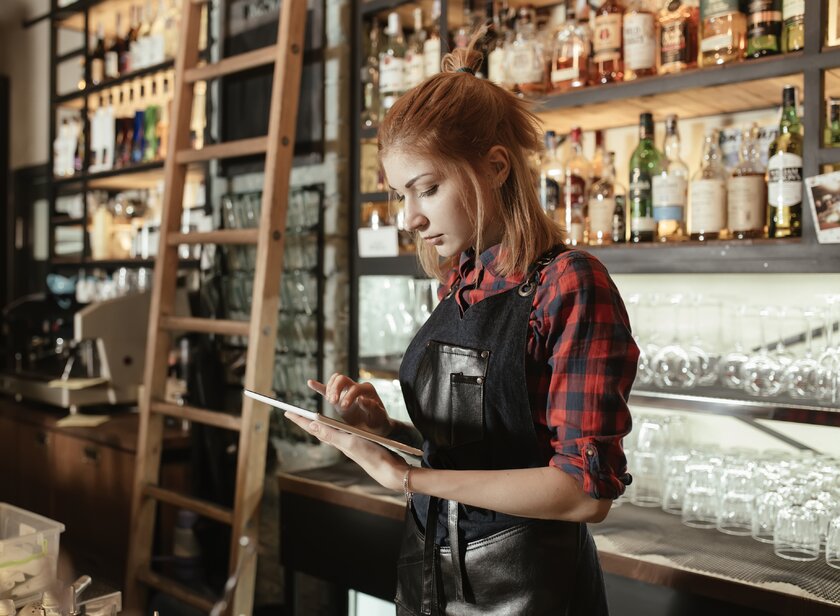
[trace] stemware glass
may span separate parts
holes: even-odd
[[[768,351],[766,337],[767,324],[772,315],[771,308],[764,308],[759,311],[758,324],[760,345],[753,353],[743,367],[744,383],[744,388],[746,392],[752,395],[764,397],[776,396],[781,391],[783,368],[779,361]]]
[[[805,348],[804,355],[796,359],[785,368],[783,388],[792,396],[799,398],[815,399],[819,397],[819,363],[815,356],[813,346],[813,329],[820,315],[815,308],[807,308],[801,311],[805,327]]]
[[[827,307],[824,331],[825,341],[825,346],[818,360],[820,366],[818,375],[819,399],[835,404],[840,400],[840,345],[836,344],[835,330],[840,324],[840,315],[838,309],[840,305],[840,295],[831,295],[826,297]]]
[[[670,297],[670,303],[672,307],[672,321],[673,325],[671,341],[659,349],[653,358],[652,365],[655,381],[658,386],[664,388],[691,389],[697,384],[697,375],[692,368],[691,358],[680,340],[681,310],[683,298],[680,294]]]
[[[633,338],[636,343],[639,350],[639,355],[636,380],[640,385],[649,385],[653,383],[654,377],[651,365],[651,357],[640,333],[642,330],[642,323],[639,318],[639,308],[641,304],[641,297],[638,293],[628,297],[627,306],[628,314],[633,332]]]
[[[736,389],[744,389],[743,366],[750,360],[743,343],[743,332],[746,310],[746,306],[740,304],[734,311],[732,322],[733,326],[731,333],[733,345],[729,352],[725,354],[720,363],[720,381],[726,387]]]

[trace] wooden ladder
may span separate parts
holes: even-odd
[[[125,590],[126,607],[132,614],[145,612],[150,587],[209,613],[215,601],[152,570],[151,564],[157,503],[163,502],[232,526],[229,573],[238,572],[238,583],[231,602],[232,614],[251,614],[256,570],[255,550],[242,551],[241,544],[258,546],[258,511],[262,495],[269,426],[268,406],[243,398],[241,416],[165,402],[167,359],[176,332],[190,332],[249,337],[244,387],[263,392],[271,390],[276,333],[280,283],[283,261],[290,170],[292,162],[302,63],[307,1],[287,0],[281,3],[277,44],[198,67],[198,44],[202,0],[183,0],[182,26],[175,66],[175,84],[169,152],[164,168],[165,179],[159,253],[154,270],[143,390],[139,399],[140,421]],[[178,266],[178,246],[185,244],[248,244],[257,246],[250,322],[180,317],[174,314]],[[181,234],[182,202],[187,167],[190,163],[265,153],[263,198],[258,228]],[[172,417],[239,432],[235,495],[232,509],[159,487],[164,417]],[[204,146],[200,151],[190,148],[190,124],[194,84],[273,63],[274,67],[268,131],[267,136]]]

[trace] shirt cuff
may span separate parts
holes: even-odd
[[[631,475],[627,472],[626,459],[618,437],[587,437],[571,441],[551,458],[550,464],[574,477],[584,492],[596,499],[616,499],[623,494],[626,488],[632,481]]]

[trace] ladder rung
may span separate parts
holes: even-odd
[[[234,415],[219,411],[213,411],[191,406],[184,406],[158,401],[153,401],[150,406],[150,411],[171,417],[188,420],[198,423],[233,431],[240,431],[242,426],[242,421],[240,416]]]
[[[172,597],[192,606],[205,613],[209,613],[212,609],[214,605],[214,601],[210,598],[203,595],[199,594],[191,588],[159,574],[145,567],[137,569],[137,578],[143,583]]]
[[[228,229],[205,232],[174,233],[168,234],[168,245],[173,246],[184,244],[257,244],[259,237],[259,230],[255,228],[250,228],[246,229]]]
[[[271,45],[256,50],[235,55],[207,65],[190,69],[185,72],[185,81],[190,84],[199,81],[215,79],[220,77],[273,63],[277,55],[276,45]]]
[[[267,150],[268,140],[266,136],[207,145],[200,149],[189,149],[177,151],[176,162],[182,164],[188,164],[217,159],[233,158],[259,154],[264,154]]]
[[[146,484],[143,489],[143,495],[174,506],[180,508],[188,510],[200,515],[217,521],[225,524],[232,525],[233,521],[233,514],[231,509],[217,505],[207,501],[191,497],[151,484]]]
[[[161,316],[161,328],[170,331],[198,332],[202,333],[233,336],[249,336],[250,323],[246,321],[223,320],[188,317]]]

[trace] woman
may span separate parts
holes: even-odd
[[[442,281],[441,302],[406,350],[399,376],[413,426],[391,420],[372,386],[335,373],[325,385],[311,380],[309,385],[337,407],[346,421],[424,448],[423,466],[416,469],[377,445],[294,415],[289,418],[350,457],[383,486],[404,491],[410,502],[399,565],[396,601],[399,614],[607,614],[603,578],[587,522],[601,522],[630,479],[621,443],[631,426],[626,400],[635,375],[638,354],[621,299],[604,267],[592,255],[563,247],[561,231],[541,210],[529,161],[541,149],[538,121],[514,95],[473,75],[483,59],[473,48],[457,49],[443,60],[443,71],[400,97],[378,129],[380,159],[392,190],[404,202],[406,226],[417,235],[419,257],[426,271]]]

